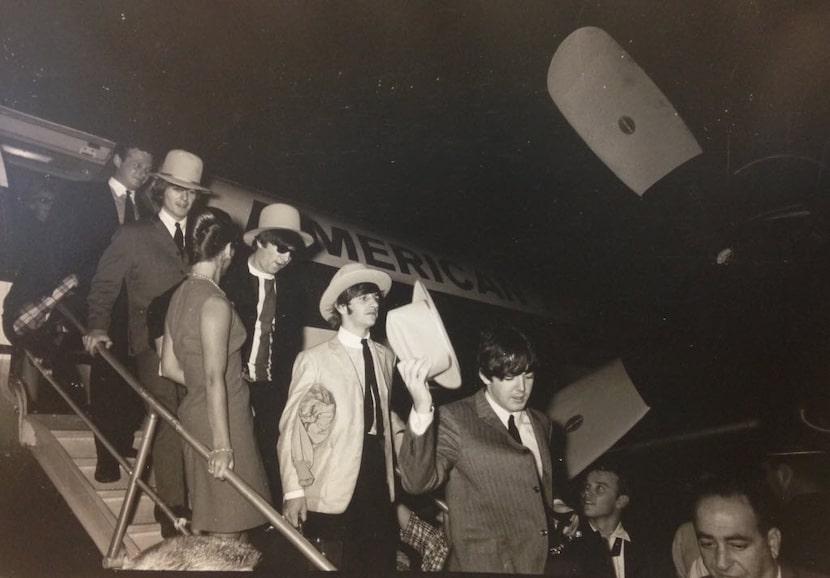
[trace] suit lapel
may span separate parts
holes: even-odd
[[[362,390],[361,381],[354,364],[349,357],[345,347],[335,335],[329,342],[329,346],[331,349],[334,357],[340,365],[342,373],[352,385],[352,387],[357,387],[360,391],[362,397]]]
[[[179,254],[178,249],[170,233],[164,224],[157,215],[156,215],[152,221],[152,225],[159,238],[164,240],[162,244],[166,253],[171,257],[184,262],[183,257]]]
[[[488,402],[482,389],[475,394],[475,404],[478,417],[489,426],[499,431],[508,440],[515,443],[504,425]]]
[[[545,427],[541,419],[528,409],[525,410],[530,419],[536,439],[539,450],[542,463],[543,477],[546,483],[552,479],[552,462],[550,452],[546,449],[550,447],[550,441]]]

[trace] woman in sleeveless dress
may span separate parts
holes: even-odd
[[[211,450],[208,463],[186,443],[184,447],[185,471],[193,514],[192,524],[193,530],[242,539],[246,530],[266,523],[267,519],[223,479],[227,471],[232,470],[266,500],[270,496],[263,464],[255,442],[248,388],[242,377],[240,349],[246,336],[242,323],[218,283],[231,261],[237,230],[226,212],[213,208],[207,208],[189,218],[186,246],[192,265],[190,274],[172,296],[167,314],[161,363],[162,375],[187,386],[187,394],[178,407],[178,415],[184,427]]]

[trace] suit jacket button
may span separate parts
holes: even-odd
[[[533,490],[535,493],[539,493],[540,492],[540,488],[539,486],[535,486],[534,485]]]
[[[548,535],[548,531],[547,529],[543,529],[540,531],[540,535],[542,536],[546,536]]]

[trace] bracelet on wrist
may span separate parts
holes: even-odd
[[[211,449],[210,454],[211,456],[218,453],[229,453],[233,454],[233,449],[229,448],[217,448],[212,450]]]

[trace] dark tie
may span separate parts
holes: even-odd
[[[182,230],[179,223],[176,221],[175,226],[174,240],[180,255],[183,251],[184,247],[184,238]]]
[[[361,339],[365,371],[364,404],[364,414],[365,434],[371,430],[372,423],[375,422],[375,426],[376,432],[379,437],[383,435],[383,421],[381,415],[377,382],[375,373],[373,360],[367,339]]]
[[[518,444],[522,445],[521,437],[515,422],[514,416],[511,414],[508,420],[508,431],[511,436]]]
[[[125,204],[124,219],[123,223],[125,224],[134,223],[136,219],[135,218],[135,209],[134,204],[132,198],[132,191],[127,191],[126,194]]]
[[[622,548],[622,538],[616,537],[613,545],[611,549],[611,556],[616,557],[620,556]]]

